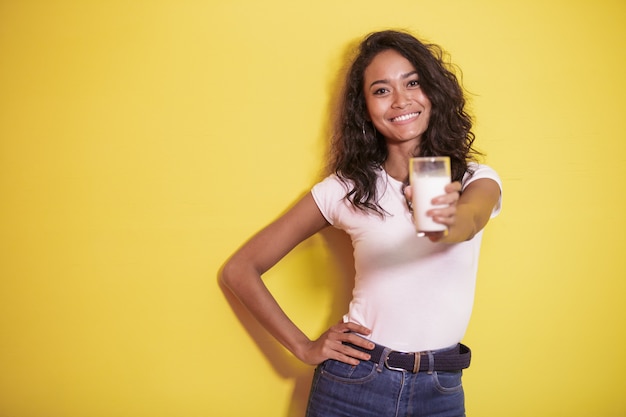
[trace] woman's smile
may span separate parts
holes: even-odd
[[[407,121],[413,119],[417,117],[422,113],[419,112],[412,112],[414,113],[405,114],[400,116],[394,117],[389,120],[392,122],[402,122]]]

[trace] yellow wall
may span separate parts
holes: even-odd
[[[462,68],[476,118],[477,143],[505,181],[504,212],[489,227],[484,240],[475,310],[466,341],[474,350],[474,361],[465,378],[468,415],[487,417],[625,416],[626,268],[626,187],[626,3],[622,1],[430,1],[320,0],[309,2],[282,0],[142,0],[0,0],[0,417],[88,417],[301,416],[312,369],[296,363],[240,310],[234,315],[215,278],[222,263],[246,238],[285,209],[318,178],[326,148],[329,109],[337,89],[337,75],[347,48],[368,31],[399,26],[443,45]],[[266,280],[288,311],[313,337],[342,314],[336,297],[345,268],[330,254],[336,238],[316,236],[296,249]]]

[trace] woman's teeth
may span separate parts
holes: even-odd
[[[415,112],[413,113],[412,113],[396,117],[391,120],[393,121],[403,121],[416,117],[420,114],[419,112]]]

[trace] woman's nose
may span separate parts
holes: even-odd
[[[406,107],[409,103],[409,99],[407,94],[405,93],[407,92],[399,91],[395,91],[394,94],[393,99],[392,106],[398,108],[402,108]]]

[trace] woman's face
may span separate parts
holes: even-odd
[[[431,103],[420,87],[418,74],[412,64],[398,52],[394,50],[387,50],[376,55],[364,72],[364,95],[369,116],[374,126],[386,139],[388,144],[400,142],[416,141],[418,145],[422,135],[427,130],[431,109]]]

